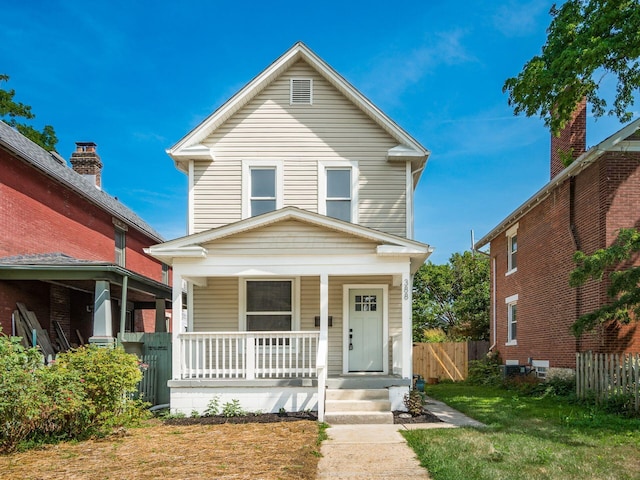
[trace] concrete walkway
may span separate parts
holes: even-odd
[[[482,426],[483,424],[472,419],[436,400],[427,397],[426,408],[446,423],[433,423],[398,425],[332,425],[327,431],[329,439],[323,442],[321,448],[322,457],[319,462],[317,479],[428,479],[429,475],[425,469],[419,465],[419,461],[400,433],[400,430],[412,429],[455,428],[462,426]]]

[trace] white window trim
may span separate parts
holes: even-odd
[[[319,160],[318,165],[318,213],[326,216],[326,204],[327,200],[326,193],[327,184],[326,175],[326,170],[333,168],[351,168],[351,223],[358,224],[359,172],[358,161],[340,160]]]
[[[242,219],[251,218],[251,179],[251,169],[255,167],[258,168],[275,168],[276,186],[276,210],[281,209],[283,205],[284,179],[284,163],[282,160],[268,159],[244,159],[242,162]]]
[[[307,77],[295,77],[290,79],[290,91],[289,89],[290,104],[291,106],[302,105],[302,106],[309,105],[313,105],[313,78]],[[299,80],[308,80],[310,83],[310,94],[309,103],[293,102],[293,82]]]
[[[510,296],[505,299],[505,303],[507,306],[507,341],[504,346],[513,346],[517,345],[517,337],[514,339],[510,339],[511,335],[511,311],[510,306],[518,303],[519,295],[515,294]],[[516,318],[516,324],[519,322]]]
[[[511,238],[517,235],[518,228],[519,224],[517,223],[511,227],[506,231],[507,243],[507,271],[504,276],[507,276],[517,272],[517,265],[515,268],[511,268],[512,256],[511,258],[512,253],[511,248]]]
[[[239,306],[238,310],[239,314],[239,331],[247,332],[246,317],[246,287],[248,281],[291,281],[292,285],[292,318],[291,331],[300,331],[300,284],[299,277],[243,277],[239,279]]]

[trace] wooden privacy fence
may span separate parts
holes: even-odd
[[[420,375],[427,380],[436,378],[440,380],[445,379],[456,381],[460,381],[466,379],[468,372],[468,361],[482,358],[488,352],[489,342],[485,341],[474,341],[468,342],[424,343],[414,344],[413,351],[413,370],[414,374]]]
[[[631,397],[635,410],[640,411],[640,354],[595,354],[591,352],[576,353],[576,384],[578,398],[584,398],[591,394],[595,396],[597,402],[602,403],[615,396],[622,395]]]

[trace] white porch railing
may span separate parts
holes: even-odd
[[[309,377],[317,377],[316,361],[318,351],[319,331],[294,331],[292,332],[211,332],[203,333],[187,332],[178,335],[181,355],[180,368],[180,379],[263,379]]]

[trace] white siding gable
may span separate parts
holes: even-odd
[[[230,118],[202,142],[213,154],[214,160],[193,160],[193,233],[221,226],[242,219],[242,163],[248,160],[275,160],[283,162],[284,179],[283,206],[294,206],[314,212],[319,211],[318,172],[319,162],[357,162],[359,171],[358,194],[358,222],[362,225],[400,236],[406,236],[406,167],[404,162],[387,162],[387,152],[399,143],[305,62],[298,61]],[[290,85],[293,78],[308,78],[312,80],[312,104],[290,104]]]

